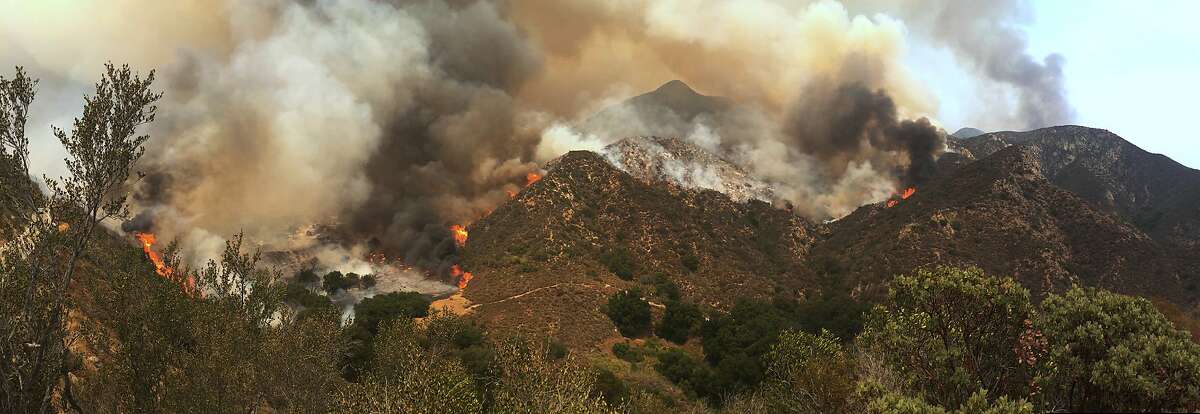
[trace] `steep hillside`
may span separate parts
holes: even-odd
[[[1048,177],[1055,172],[1044,167],[1049,156],[1040,146],[1011,146],[941,177],[920,188],[916,195],[891,208],[874,205],[865,206],[831,225],[829,238],[816,243],[811,256],[835,259],[847,268],[862,289],[871,294],[879,294],[892,275],[908,272],[916,267],[931,263],[976,265],[993,274],[1012,275],[1037,294],[1062,290],[1073,284],[1103,286],[1121,292],[1163,298],[1189,306],[1195,302],[1200,259],[1170,244],[1159,242],[1118,217],[1103,212],[1074,193],[1055,186]]]
[[[463,295],[474,304],[472,310],[494,329],[514,331],[560,329],[559,338],[575,346],[589,346],[617,334],[600,309],[607,296],[619,288],[634,286],[639,278],[661,273],[678,284],[685,299],[725,309],[738,297],[766,297],[778,291],[792,291],[805,283],[801,266],[813,239],[813,226],[801,218],[758,201],[739,203],[718,192],[645,183],[617,169],[596,153],[578,151],[567,154],[548,165],[545,177],[469,228],[470,236],[464,251],[464,267],[475,275]],[[622,263],[631,263],[632,282],[620,278]]]
[[[692,189],[707,189],[721,192],[740,202],[755,200],[771,202],[774,198],[772,189],[765,183],[752,177],[742,168],[695,145],[678,138],[664,137],[630,137],[607,146],[601,152],[609,162],[619,169],[648,184],[661,183]]]
[[[1074,193],[1093,204],[1097,209],[1115,213],[1158,240],[1194,249],[1200,248],[1200,172],[1186,167],[1160,154],[1152,154],[1105,130],[1074,126],[1061,126],[1025,132],[995,132],[957,141],[976,159],[983,159],[1002,149],[1013,145],[1037,148],[1035,160],[1043,174],[1051,183]]]

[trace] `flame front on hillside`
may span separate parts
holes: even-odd
[[[895,206],[902,200],[906,200],[915,194],[916,190],[916,187],[907,187],[900,195],[900,199],[891,199],[887,201],[886,207],[891,208]]]
[[[533,184],[540,180],[542,177],[541,175],[535,172],[529,172],[526,176],[526,182],[525,187],[528,187]]]
[[[175,271],[171,266],[167,265],[160,254],[153,249],[153,246],[156,242],[156,236],[152,233],[135,232],[134,235],[140,243],[143,251],[155,267],[156,273],[165,279],[175,282],[178,282],[174,276]],[[186,280],[181,283],[185,293],[191,296],[196,294],[196,281],[193,275],[187,275]]]
[[[152,249],[152,247],[156,242],[156,236],[151,233],[134,233],[135,236],[141,244],[143,250],[152,263],[154,264],[156,272],[161,276],[168,277],[172,275],[174,271],[171,267],[166,265],[159,254]]]
[[[451,231],[456,244],[460,248],[464,247],[467,240],[469,234],[465,227],[461,225],[456,224],[449,227]]]
[[[465,289],[472,278],[473,280],[473,275],[469,272],[462,271],[459,265],[452,265],[451,270],[451,276],[459,278],[457,284],[460,289]]]

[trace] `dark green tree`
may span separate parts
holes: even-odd
[[[363,329],[372,333],[377,333],[381,322],[398,319],[408,319],[428,316],[428,309],[432,300],[427,296],[416,292],[393,292],[364,299],[354,307],[355,314],[354,323],[357,328]]]
[[[781,331],[792,326],[787,313],[768,302],[749,299],[739,299],[728,314],[715,314],[702,324],[701,329],[704,353],[708,361],[714,365],[719,364],[721,360],[731,355],[744,354],[756,359],[768,352]]]
[[[656,328],[656,335],[669,341],[679,344],[685,343],[692,332],[699,324],[702,319],[701,311],[698,307],[692,304],[679,301],[669,301],[666,305],[666,309],[661,320]]]
[[[623,336],[631,338],[643,336],[649,331],[651,324],[651,314],[649,304],[641,296],[640,289],[630,289],[615,293],[609,299],[605,311],[606,315],[610,318]]]
[[[621,279],[626,280],[633,280],[635,268],[633,259],[628,250],[621,248],[616,248],[607,252],[601,256],[601,262],[605,265],[607,269]]]

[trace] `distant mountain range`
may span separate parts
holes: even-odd
[[[1108,131],[1070,125],[1019,133],[961,130],[952,135],[936,176],[911,197],[888,209],[883,203],[863,206],[848,216],[829,223],[814,223],[762,201],[770,198],[769,186],[746,174],[744,170],[698,146],[679,139],[634,135],[597,153],[573,151],[547,165],[547,175],[471,227],[463,262],[476,276],[464,294],[475,314],[493,330],[550,332],[573,347],[593,348],[619,336],[600,308],[614,291],[638,285],[638,279],[662,273],[678,283],[685,299],[716,309],[728,309],[738,297],[803,297],[827,285],[818,269],[837,268],[842,287],[864,302],[880,298],[892,276],[931,264],[975,265],[992,274],[1013,276],[1038,296],[1079,284],[1161,299],[1193,313],[1200,293],[1200,174],[1161,155],[1148,153]],[[688,119],[729,105],[726,100],[704,96],[700,103],[678,97],[694,94],[685,84],[672,82],[652,93],[631,99],[624,105]],[[632,280],[623,280],[613,269],[614,256],[633,263]],[[680,159],[701,167],[689,171],[671,166]]]

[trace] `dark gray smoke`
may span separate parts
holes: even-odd
[[[796,147],[823,160],[840,160],[834,165],[846,165],[850,161],[872,161],[878,166],[890,166],[892,158],[886,151],[901,151],[907,159],[907,165],[898,165],[898,177],[902,184],[918,185],[934,173],[936,158],[945,148],[945,136],[925,118],[914,120],[900,120],[894,100],[882,89],[872,90],[860,83],[848,83],[832,88],[820,84],[805,91],[803,101],[796,106],[788,117],[785,131]]]
[[[442,74],[414,90],[411,106],[384,115],[384,131],[379,147],[366,164],[366,176],[375,190],[348,220],[353,232],[374,237],[380,250],[402,257],[408,263],[428,268],[447,268],[453,261],[453,242],[447,229],[450,224],[465,224],[475,220],[508,197],[503,186],[517,182],[538,166],[529,162],[539,138],[537,129],[522,129],[520,105],[511,96],[541,68],[541,52],[521,35],[518,29],[501,15],[502,9],[487,1],[424,1],[407,8],[422,24],[428,34],[431,68]]]

